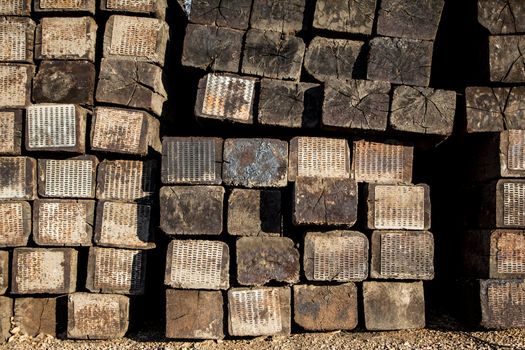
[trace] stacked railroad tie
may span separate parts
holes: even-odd
[[[158,154],[160,150],[159,122],[150,112],[160,117],[166,96],[162,81],[162,67],[168,39],[167,25],[162,18],[166,6],[160,1],[133,2],[114,0],[101,0],[99,10],[94,0],[71,1],[13,0],[0,3],[0,13],[7,16],[0,21],[2,55],[0,69],[0,154],[5,155],[0,158],[0,219],[1,246],[10,249],[2,251],[2,291],[14,299],[14,327],[31,337],[43,332],[54,336],[66,329],[64,320],[56,319],[65,308],[55,296],[67,294],[67,338],[120,338],[127,332],[130,300],[126,295],[140,295],[144,293],[146,273],[146,249],[154,248],[150,218],[156,209]],[[106,23],[95,23],[94,14],[113,12],[126,15],[111,15]],[[2,297],[3,323],[9,310],[13,311],[11,298]],[[9,335],[10,325],[2,323],[2,338]],[[103,53],[97,53],[97,39],[103,46]],[[96,85],[96,66],[101,63]],[[37,24],[30,19],[32,7]],[[11,272],[8,263],[11,255]]]
[[[467,87],[466,92],[467,118],[466,131],[473,134],[465,136],[465,143],[470,149],[466,156],[472,163],[467,165],[472,171],[466,181],[471,182],[473,178],[479,182],[473,187],[473,200],[481,204],[469,223],[470,230],[465,232],[463,249],[464,259],[464,276],[472,281],[468,284],[470,293],[466,299],[474,302],[470,314],[475,315],[474,321],[486,328],[506,328],[525,327],[525,266],[523,262],[525,247],[525,183],[525,125],[524,111],[525,83],[524,55],[525,43],[525,8],[517,2],[478,0],[478,20],[489,32],[488,41],[490,73],[487,86]]]
[[[425,306],[422,280],[433,279],[434,241],[430,229],[430,198],[428,185],[412,183],[413,147],[407,140],[430,134],[446,137],[452,133],[456,93],[429,88],[433,42],[444,2],[428,0],[415,6],[412,1],[382,1],[378,12],[375,0],[357,3],[318,0],[314,9],[303,1],[237,1],[233,7],[218,1],[182,1],[188,20],[182,53],[182,66],[213,72],[200,73],[194,113],[204,127],[222,121],[236,124],[254,132],[253,124],[293,129],[306,128],[319,136],[299,136],[283,140],[265,137],[263,130],[256,138],[165,137],[163,141],[160,228],[173,239],[168,248],[166,271],[166,337],[216,339],[226,336],[288,335],[292,328],[292,298],[295,324],[306,330],[351,330],[358,324],[358,290],[363,290],[365,326],[374,331],[425,327]],[[352,143],[340,136],[342,131],[352,131]],[[308,23],[309,9],[313,12],[313,32]],[[404,142],[388,141],[391,134],[398,135]],[[377,38],[373,24],[376,11],[378,15]],[[311,33],[323,34],[310,40],[302,40]],[[358,187],[365,191],[364,201],[359,199]],[[227,319],[227,333],[221,320]],[[282,215],[291,206],[291,215]]]

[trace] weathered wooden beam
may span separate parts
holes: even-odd
[[[121,13],[119,12],[134,14],[143,14],[152,15],[158,18],[164,19],[166,14],[167,2],[166,0],[137,0],[133,1],[123,0],[102,0],[100,3],[100,9],[104,11]]]
[[[477,13],[479,23],[489,30],[491,34],[508,34],[521,33],[525,32],[525,21],[522,19],[525,18],[525,9],[519,0],[477,0]]]
[[[184,7],[190,22],[198,24],[211,25],[236,29],[244,30],[248,29],[252,4],[252,0],[237,0],[233,1],[211,0],[193,0],[190,2],[185,2]]]
[[[7,201],[3,202],[0,202],[0,247],[9,247],[26,246],[28,242],[28,239],[32,229],[31,226],[31,207],[28,202],[14,201]]]
[[[525,297],[524,293],[525,289],[525,282],[521,279],[489,279],[485,280],[479,280],[478,293],[474,302],[479,302],[478,306],[481,310],[481,317],[478,324],[485,328],[491,329],[521,328],[525,327],[525,321],[523,317],[525,310]]]
[[[27,157],[0,157],[0,200],[32,200],[36,198],[37,194],[37,164],[35,159]]]
[[[1,296],[0,299],[0,342],[5,343],[11,336],[10,331],[12,327],[11,322],[13,315],[13,299],[8,297]]]
[[[55,337],[57,336],[57,326],[58,326],[56,317],[57,311],[57,298],[39,298],[18,298],[14,299],[14,315],[13,324],[20,329],[20,334],[26,334],[30,337],[35,337],[42,333]]]
[[[26,65],[6,63],[2,63],[0,66],[0,108],[25,108],[26,106],[31,104],[31,86],[34,73],[34,65]]]
[[[481,190],[480,210],[477,216],[477,227],[488,228],[525,228],[525,179],[502,179],[492,182],[484,186]]]
[[[23,119],[22,114],[22,110],[0,110],[0,136],[0,155],[20,155],[21,153],[22,137],[23,139],[22,125]]]
[[[506,35],[504,36],[489,36],[489,53],[490,75],[490,79],[492,82],[515,83],[525,83],[525,35]]]
[[[0,52],[0,62],[18,62],[33,63],[34,37],[36,25],[30,18],[14,17],[5,17],[0,20],[0,46],[2,49]]]
[[[1,295],[5,294],[9,286],[10,266],[10,262],[9,258],[10,254],[9,251],[2,250],[1,252],[0,250],[0,295]],[[0,302],[0,315],[2,315],[1,304],[1,299]],[[1,327],[0,325],[0,336],[1,334]],[[0,322],[1,324],[1,320],[0,318]]]
[[[371,35],[376,9],[376,0],[362,0],[358,1],[336,0],[317,0],[316,5],[313,26],[317,29],[339,32]]]
[[[96,0],[63,0],[59,1],[53,0],[33,0],[34,4],[34,10],[36,13],[40,12],[45,14],[49,12],[88,12],[95,15],[96,5]]]
[[[284,34],[294,34],[302,30],[303,26],[305,6],[305,0],[291,0],[287,1],[273,0],[254,0],[253,2],[250,21],[251,28],[280,32]]]
[[[3,1],[0,5],[0,15],[5,16],[30,16],[31,10],[32,0],[11,0],[7,1]]]

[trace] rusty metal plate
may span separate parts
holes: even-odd
[[[150,247],[150,225],[151,207],[148,205],[144,205],[133,203],[111,202],[99,202],[100,209],[97,214],[102,216],[100,220],[97,220],[97,234],[95,239],[98,244],[116,247],[141,248],[146,248]]]
[[[18,61],[22,62],[32,58],[32,42],[28,43],[27,39],[29,35],[34,35],[34,24],[30,19],[24,20],[19,19],[15,20],[3,19],[0,22],[0,61],[9,62]],[[30,46],[30,50],[28,50],[28,46]]]
[[[99,167],[99,175],[97,179],[97,198],[105,200],[132,201],[150,200],[156,191],[156,163],[152,161],[145,161],[117,160],[115,161],[104,161]]]
[[[496,269],[499,274],[525,274],[525,236],[522,231],[513,232],[511,231],[505,231],[498,235],[497,241],[491,243],[491,245],[495,245],[496,251]]]
[[[35,294],[42,293],[57,294],[68,293],[74,291],[76,284],[76,275],[77,253],[74,249],[64,248],[53,248],[49,249],[37,248],[18,248],[14,250],[13,261],[13,283],[12,285],[13,293],[20,294]]]
[[[505,182],[503,185],[503,220],[505,226],[521,226],[525,225],[525,183],[511,182]]]
[[[88,287],[91,291],[98,291],[139,295],[144,293],[145,281],[145,253],[140,250],[133,250],[95,247],[90,249],[90,258],[91,262],[90,266],[92,275],[92,288]]]
[[[171,257],[168,261],[172,263],[168,266],[169,274],[166,275],[166,284],[175,288],[194,289],[228,289],[228,282],[224,277],[229,277],[222,272],[227,262],[222,258],[228,254],[223,251],[228,249],[225,243],[218,241],[192,240],[173,240],[168,249],[168,253]]]
[[[108,49],[110,55],[133,57],[138,57],[156,60],[161,59],[157,56],[163,51],[159,46],[159,35],[165,24],[161,20],[150,18],[126,16],[115,15],[110,18],[114,18],[110,41],[110,46]]]
[[[346,178],[350,177],[349,170],[349,162],[350,160],[347,141],[343,139],[337,139],[310,137],[299,137],[297,149],[297,176],[302,177],[319,177],[342,178]]]
[[[354,141],[353,150],[353,169],[355,178],[357,182],[394,183],[410,183],[412,179],[413,147],[393,144],[370,142],[364,140]]]
[[[0,246],[4,247],[11,246],[23,246],[27,245],[28,238],[31,231],[31,208],[28,202],[0,202]]]
[[[202,114],[212,116],[221,119],[229,119],[243,121],[248,121],[252,119],[252,108],[254,95],[255,83],[254,79],[236,77],[228,75],[214,74],[207,74],[207,79],[202,109]]]
[[[481,280],[481,294],[483,325],[489,328],[502,328],[525,327],[525,282],[519,280]]]
[[[28,148],[34,149],[47,148],[62,148],[75,147],[77,144],[77,128],[79,128],[76,112],[75,105],[71,104],[60,104],[56,105],[34,105],[27,107],[27,124],[26,122],[28,140],[27,142]]]
[[[56,160],[48,159],[45,162],[44,174],[45,180],[45,186],[44,190],[45,196],[52,197],[64,197],[87,198],[93,197],[92,189],[94,180],[93,176],[96,165],[94,161],[87,159],[84,160],[78,159]]]
[[[92,140],[91,144],[93,149],[119,152],[122,153],[130,153],[141,154],[144,147],[147,130],[145,130],[147,126],[143,112],[138,111],[124,110],[113,108],[97,107],[95,111],[95,119],[92,136]]]
[[[16,117],[15,112],[5,111],[0,113],[0,154],[13,154],[17,152],[18,148],[16,144],[15,145],[16,133],[21,132],[16,127]]]
[[[123,11],[138,12],[153,12],[155,9],[155,0],[105,0],[107,9]]]
[[[0,107],[25,107],[28,100],[29,92],[30,74],[32,74],[29,67],[24,65],[4,64],[0,64]]]
[[[380,255],[379,278],[414,279],[428,280],[434,278],[434,266],[433,262],[434,252],[434,243],[432,234],[429,232],[380,232],[376,231],[380,236]]]
[[[91,245],[91,241],[92,231],[91,227],[93,220],[93,211],[94,201],[60,200],[39,200],[34,202],[35,212],[35,224],[34,239],[37,244],[42,245],[53,245],[57,246],[66,245]]]
[[[218,184],[222,182],[221,176],[222,140],[215,138],[164,138],[163,143],[162,177],[165,184],[185,183],[200,184]]]
[[[23,199],[32,200],[34,196],[33,190],[35,186],[34,183],[34,174],[35,162],[32,158],[24,157],[0,157],[0,200],[4,200]]]
[[[525,171],[525,130],[508,130],[508,142],[507,165],[510,170],[521,171]]]
[[[95,48],[96,36],[96,25],[94,21],[91,17],[43,17],[40,23],[41,41],[40,57],[44,59],[85,59],[93,61]]]
[[[0,15],[22,16],[30,14],[30,0],[0,0]]]
[[[283,319],[284,315],[281,314],[281,294],[279,289],[273,288],[260,288],[262,289],[242,290],[230,290],[228,299],[229,305],[229,309],[230,327],[233,335],[255,336],[262,335],[270,335],[278,333],[283,330]]]
[[[406,229],[421,230],[425,229],[425,191],[424,187],[416,186],[392,185],[379,185],[375,187],[374,198],[375,209],[374,210],[374,216],[375,228],[380,229]]]
[[[121,295],[82,293],[75,293],[68,296],[68,328],[67,332],[68,338],[83,339],[108,339],[112,338],[123,337],[126,332],[128,327],[129,309],[129,298]]]

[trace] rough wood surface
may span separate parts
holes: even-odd
[[[506,34],[521,33],[525,32],[525,8],[520,0],[477,0],[478,7],[478,19],[479,23],[489,30],[491,34]]]
[[[31,0],[11,0],[7,1],[3,1],[0,5],[0,15],[11,16],[30,16],[31,12],[31,8],[32,2]]]
[[[4,63],[0,63],[0,91],[2,92],[0,95],[0,108],[24,108],[31,104],[31,87],[35,69],[33,65],[27,65]]]
[[[100,3],[100,9],[104,11],[115,12],[121,12],[133,14],[149,14],[161,19],[165,19],[167,4],[167,0],[137,0],[133,1],[123,0],[101,0]]]
[[[97,102],[110,103],[134,108],[143,109],[158,116],[162,116],[164,106],[167,96],[163,81],[163,75],[162,68],[147,62],[102,58],[97,86],[96,97]]]
[[[387,81],[396,84],[420,86],[425,87],[429,85],[431,69],[433,46],[433,42],[429,41],[396,38],[378,37],[370,40],[370,48],[367,78],[373,80]]]
[[[22,128],[22,110],[2,110],[0,113],[0,155],[20,155],[23,135]]]
[[[385,131],[387,126],[390,99],[389,95],[390,91],[390,83],[379,81],[355,80],[344,81],[336,80],[331,80],[325,83],[325,94],[323,104],[322,121],[322,125],[327,128],[359,130],[372,130]]]
[[[384,36],[408,38],[413,39],[434,40],[437,32],[445,0],[421,0],[416,2],[411,0],[381,0],[378,17],[377,28],[377,34]]]
[[[488,329],[497,329],[520,328],[525,327],[525,316],[524,318],[525,307],[524,298],[525,282],[520,279],[489,279],[485,280],[479,280],[479,294],[475,300],[479,302],[478,309],[481,305],[481,326]]]
[[[0,61],[5,62],[18,62],[33,63],[34,37],[36,25],[34,21],[28,18],[14,17],[5,17],[0,19]]]
[[[0,247],[12,247],[25,246],[27,245],[29,236],[32,230],[31,219],[31,207],[28,202],[16,201],[0,201]],[[6,278],[9,276],[3,276]]]
[[[57,337],[57,321],[56,317],[57,311],[57,305],[56,298],[16,298],[14,301],[14,318],[13,322],[16,327],[20,327],[20,332],[31,337],[35,337],[42,333]]]
[[[298,285],[293,285],[294,299],[294,321],[302,328],[309,331],[321,331],[352,330],[357,326],[358,320],[358,304],[357,287],[353,282],[340,285],[332,286],[320,286]]]
[[[281,211],[281,191],[275,190],[233,189],[229,196],[228,201],[227,230],[230,235],[241,236],[280,236],[282,231],[283,219]]]
[[[456,93],[453,91],[449,91],[430,88],[426,88],[405,86],[399,86],[394,89],[389,124],[394,130],[426,134],[434,134],[446,136],[450,136],[453,130],[456,107]]]
[[[295,128],[314,128],[318,126],[320,118],[323,90],[321,86],[317,84],[298,82],[292,82],[273,79],[262,79],[260,85],[259,101],[257,115],[259,124]]]
[[[9,261],[9,251],[0,251],[0,295],[1,295],[5,294],[9,286],[9,278],[10,274]],[[1,305],[0,307],[0,316],[1,314]],[[1,304],[1,299],[0,301],[0,306]],[[1,320],[0,318],[0,322],[1,324]],[[0,330],[0,334],[1,336],[1,332]],[[1,330],[1,325],[0,328]]]
[[[0,296],[0,342],[2,343],[6,342],[11,335],[10,331],[11,329],[11,319],[13,316],[13,300],[12,298]]]
[[[332,79],[348,80],[352,78],[356,67],[356,63],[365,42],[352,40],[323,38],[317,36],[312,39],[306,50],[304,61],[304,66],[307,72],[316,79],[323,82]]]
[[[217,291],[181,290],[166,290],[166,337],[178,339],[224,339],[224,324],[223,297],[221,293]]]
[[[198,24],[213,25],[221,27],[229,27],[229,28],[245,30],[248,28],[252,4],[252,0],[237,0],[233,1],[211,0],[193,0],[190,2],[185,2],[184,6],[188,15],[188,18],[190,22]]]
[[[221,71],[236,73],[239,71],[243,40],[245,32],[240,30],[213,26],[193,24],[187,24],[182,55],[182,65],[185,66],[199,68],[204,70]]]
[[[295,179],[294,190],[293,215],[292,220],[295,225],[320,225],[352,227],[357,220],[357,210],[358,206],[357,185],[354,179],[344,179],[305,177],[299,177]]]
[[[246,35],[242,65],[242,73],[246,74],[278,79],[298,81],[300,79],[301,71],[305,49],[305,44],[301,38],[282,34],[276,31],[252,29],[248,31]]]
[[[36,198],[37,194],[37,164],[35,159],[27,157],[0,157],[0,200],[32,200]]]
[[[489,36],[489,52],[490,74],[490,79],[492,82],[515,83],[525,83],[525,35],[506,35],[504,36]]]
[[[291,239],[284,237],[242,237],[237,240],[236,245],[237,280],[240,285],[257,286],[264,285],[272,281],[291,284],[299,282],[300,266],[300,256],[298,250],[294,247],[294,243]]]
[[[160,227],[167,235],[218,235],[222,233],[223,225],[223,200],[225,192],[224,188],[220,186],[172,186],[160,188]]]
[[[88,12],[95,15],[96,5],[96,0],[63,0],[59,1],[53,0],[34,0],[34,11],[46,13],[47,12],[58,12],[59,15],[63,12]]]
[[[251,28],[263,30],[270,30],[280,32],[286,34],[294,34],[303,29],[303,25],[305,6],[305,0],[290,0],[286,1],[276,0],[254,0],[253,2],[250,20]]]
[[[481,187],[480,211],[477,214],[477,227],[486,228],[525,228],[525,179],[501,179],[489,183]]]
[[[362,0],[358,1],[336,0],[317,0],[316,4],[314,20],[313,24],[314,28],[338,32],[371,35],[376,9],[376,0]]]

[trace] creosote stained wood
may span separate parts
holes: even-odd
[[[13,317],[13,300],[12,298],[0,296],[0,342],[3,343],[7,341],[11,335],[10,331],[12,327],[11,320],[12,315]]]
[[[362,0],[358,1],[338,0],[317,0],[315,10],[314,20],[313,24],[314,28],[338,32],[371,35],[376,9],[376,0]]]
[[[32,2],[31,0],[7,0],[2,2],[0,5],[0,15],[4,16],[30,16],[31,12],[31,8]]]
[[[305,44],[301,38],[282,34],[276,31],[252,29],[248,31],[246,35],[242,65],[242,73],[246,74],[278,79],[299,81],[305,49]]]
[[[507,35],[503,36],[489,36],[489,52],[490,74],[490,79],[492,82],[515,83],[525,83],[525,35]]]
[[[305,7],[305,0],[290,0],[286,1],[278,0],[254,0],[253,3],[250,21],[251,28],[281,32],[285,34],[294,34],[303,29],[303,23]]]
[[[20,332],[31,337],[35,337],[43,333],[51,336],[56,337],[57,333],[57,326],[58,326],[56,317],[57,311],[57,298],[40,298],[18,298],[14,299],[14,325],[20,328]]]
[[[454,117],[456,109],[456,92],[429,88],[403,86],[399,86],[394,89],[391,111],[389,121],[390,126],[395,130],[425,134],[434,134],[448,136],[452,134],[454,122]]]
[[[167,235],[218,235],[222,233],[223,225],[223,202],[225,191],[223,187],[217,186],[169,186],[160,188],[160,227]]]
[[[33,100],[37,103],[70,103],[90,106],[94,104],[95,78],[96,72],[94,64],[88,61],[41,61],[39,69],[33,81]]]
[[[100,6],[101,10],[105,11],[114,12],[121,12],[133,14],[147,14],[152,15],[158,18],[164,19],[166,14],[167,0],[137,0],[133,1],[125,0],[100,0]]]
[[[0,157],[0,201],[5,200],[32,200],[36,198],[37,194],[37,164],[35,159],[27,157]]]
[[[138,61],[103,58],[101,62],[100,71],[98,78],[96,97],[97,102],[108,103],[146,110],[153,113],[161,117],[167,96],[163,82],[163,69],[151,63]]]
[[[525,327],[525,302],[525,282],[521,279],[489,279],[485,280],[479,280],[478,294],[474,300],[478,309],[481,307],[481,317],[480,324],[483,328],[490,329],[497,329],[520,328]]]
[[[300,256],[298,250],[294,247],[294,243],[291,239],[284,237],[242,237],[237,240],[236,245],[237,280],[240,285],[259,286],[266,284],[272,281],[291,284],[299,282],[300,266]]]
[[[1,295],[5,294],[9,286],[9,278],[10,274],[9,261],[9,251],[0,251],[0,295]],[[1,308],[0,310],[0,316],[1,314]]]
[[[294,299],[294,321],[305,330],[314,331],[352,330],[357,326],[358,318],[358,304],[357,287],[353,282],[340,285],[326,286],[293,285]]]
[[[0,155],[21,155],[22,135],[22,110],[0,110]]]
[[[525,179],[510,179],[506,178],[491,182],[483,186],[481,190],[480,210],[477,214],[477,227],[488,228],[525,228]]]
[[[3,50],[0,50],[0,62],[20,62],[33,63],[34,37],[36,25],[34,21],[29,18],[13,17],[0,18],[0,46]]]
[[[357,219],[358,197],[358,191],[356,182],[352,179],[322,178],[310,177],[299,177],[295,179],[294,190],[293,215],[293,223],[296,225],[321,225],[350,227],[354,225]]]
[[[28,202],[14,201],[0,201],[0,247],[8,247],[27,246],[29,236],[31,233],[31,207]]]
[[[198,24],[213,25],[221,27],[229,27],[229,28],[245,30],[248,28],[252,4],[252,0],[239,0],[233,1],[211,0],[193,0],[189,2],[183,0],[179,0],[179,2],[183,2],[190,22]]]
[[[427,41],[397,38],[377,37],[370,41],[370,50],[368,64],[367,79],[385,81],[396,84],[402,84],[426,87],[429,85],[431,69],[433,46],[433,42]]]
[[[42,12],[45,14],[48,12],[57,12],[57,14],[70,12],[88,12],[95,15],[96,5],[96,0],[59,0],[61,1],[53,0],[34,0],[34,12]]]
[[[381,0],[377,26],[377,34],[384,36],[415,39],[430,40],[434,40],[436,35],[445,1],[443,0],[421,0],[417,1],[409,0]]]
[[[479,23],[489,30],[491,34],[502,34],[525,33],[525,8],[520,0],[478,0],[477,2],[478,6],[477,11]]]
[[[0,108],[25,108],[26,106],[31,104],[31,86],[35,69],[33,65],[28,65],[5,63],[0,63]]]
[[[364,315],[365,317],[365,326],[367,330],[396,330],[425,328],[425,307],[423,283],[419,282],[404,283],[404,282],[370,282],[363,282]]]
[[[353,80],[346,81],[334,80],[329,80],[325,85],[322,118],[322,125],[327,128],[334,129],[369,130],[385,131],[387,127],[390,98],[390,83],[381,81]]]
[[[257,112],[259,124],[295,128],[314,128],[318,126],[320,118],[323,92],[321,85],[309,83],[284,81],[275,79],[265,79],[261,80],[260,87],[259,102]]]
[[[357,41],[341,39],[334,39],[319,37],[314,37],[309,44],[305,54],[304,65],[307,72],[319,81],[326,81],[330,79],[336,79],[347,80],[351,79],[354,74],[355,65],[365,42]]]
[[[224,339],[224,322],[223,299],[221,292],[215,291],[187,290],[166,290],[166,337],[178,339]]]
[[[186,34],[184,38],[182,57],[181,61],[183,66],[199,68],[204,70],[221,71],[237,73],[239,69],[243,40],[245,32],[240,30],[204,25],[188,24],[186,28]]]

